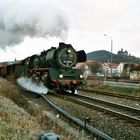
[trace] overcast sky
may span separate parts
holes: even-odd
[[[135,56],[140,57],[140,0],[4,0],[6,1],[0,0],[0,61],[4,61],[18,59],[22,59],[30,55],[41,52],[45,49],[49,49],[53,45],[57,47],[59,41],[64,41],[73,45],[76,50],[84,49],[86,52],[90,52],[98,50],[104,50],[111,51],[111,38],[103,35],[106,34],[112,37],[113,41],[113,53],[117,53],[122,48],[128,51],[128,53]]]

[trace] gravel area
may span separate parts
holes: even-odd
[[[122,120],[117,120],[117,118],[115,117],[111,117],[101,112],[99,112],[95,110],[91,109],[88,108],[74,103],[66,100],[65,99],[63,100],[59,98],[54,97],[50,97],[58,106],[62,107],[69,112],[74,115],[80,117],[83,121],[87,117],[91,118],[91,124],[96,128],[105,133],[106,133],[112,137],[113,137],[117,140],[124,140],[122,139],[131,140],[139,140],[140,138],[140,126],[133,125],[126,122]]]

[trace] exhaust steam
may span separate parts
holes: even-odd
[[[39,84],[33,82],[30,78],[25,77],[21,77],[17,79],[17,83],[22,87],[29,91],[30,91],[41,94],[47,94],[48,90],[43,84],[44,83],[39,82],[41,83],[37,83]]]

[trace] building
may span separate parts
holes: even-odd
[[[119,55],[123,55],[128,56],[128,54],[127,50],[123,51],[123,47],[120,51],[119,50],[117,54]]]
[[[107,62],[108,63],[101,63],[93,60],[89,60],[86,62],[82,63],[78,63],[76,67],[82,69],[84,73],[84,77],[86,78],[91,76],[99,76],[101,75],[106,77],[119,76],[125,78],[135,79],[137,80],[139,79],[140,81],[140,64],[131,64],[122,62],[119,64]]]
[[[140,80],[140,64],[131,64],[130,67],[130,79],[133,80]]]
[[[103,63],[102,66],[103,70],[102,73],[109,76],[116,75],[118,72],[118,64],[107,62],[109,63]]]
[[[124,69],[124,67],[125,63],[121,62],[118,66],[117,69],[117,73],[121,75]]]
[[[134,71],[130,72],[130,79],[133,80],[140,80],[140,71]]]
[[[84,72],[84,77],[91,76],[95,75],[97,72],[101,72],[102,71],[101,68],[102,70],[101,66],[102,68],[102,63],[100,63],[94,60],[89,60],[83,63],[79,63],[75,66],[78,68],[82,69]]]

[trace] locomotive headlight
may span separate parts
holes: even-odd
[[[80,75],[81,80],[83,77],[83,75]]]
[[[71,49],[68,49],[68,53],[71,53]]]
[[[61,73],[59,76],[62,80],[63,76]]]

